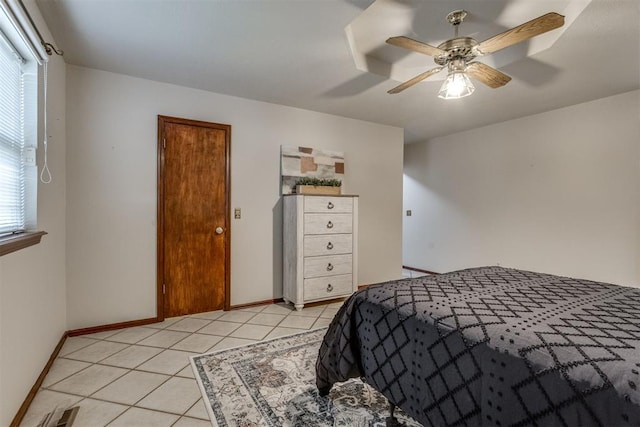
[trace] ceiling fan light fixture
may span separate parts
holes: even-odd
[[[464,71],[451,71],[448,75],[439,92],[438,97],[444,99],[459,99],[470,95],[474,92],[475,88],[471,81]]]

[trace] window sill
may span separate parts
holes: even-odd
[[[2,256],[28,247],[40,243],[42,236],[48,234],[44,231],[37,231],[35,232],[26,232],[1,238],[0,239],[0,256]]]

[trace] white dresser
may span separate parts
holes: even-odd
[[[348,296],[357,290],[357,260],[358,196],[350,195],[331,196],[299,195],[284,195],[283,218],[283,297],[285,301],[293,303],[297,310],[301,310],[306,303]]]

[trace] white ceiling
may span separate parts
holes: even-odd
[[[640,88],[640,0],[592,0],[586,7],[564,30],[551,47],[531,56],[513,60],[499,69],[514,79],[501,89],[490,89],[478,83],[472,97],[447,102],[436,97],[441,81],[429,80],[394,96],[385,92],[398,84],[396,80],[356,68],[345,29],[374,2],[367,0],[37,0],[38,5],[68,63],[225,94],[403,127],[406,142],[414,142],[595,99]],[[429,37],[437,39],[430,28],[443,26],[443,9],[454,10],[462,6],[470,12],[467,24],[473,28],[494,15],[502,23],[520,19],[513,6],[523,0],[384,0],[390,26],[385,26],[384,15],[377,17],[376,39],[405,34],[430,43]],[[395,34],[399,19],[409,20],[412,33]],[[582,1],[536,0],[553,10],[553,6]],[[433,59],[424,56],[424,69],[433,68]],[[444,40],[452,34],[445,21]],[[401,18],[393,13],[394,7],[404,11]],[[474,24],[474,8],[479,17]],[[407,15],[407,4],[413,9]]]

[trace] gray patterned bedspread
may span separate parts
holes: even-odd
[[[344,304],[331,323],[321,346],[316,366],[317,386],[321,394],[327,394],[334,383],[359,376],[423,425],[552,426],[640,426],[640,289],[498,267],[484,267],[413,279],[407,279],[372,285],[352,295]]]

